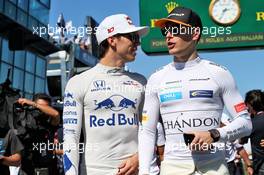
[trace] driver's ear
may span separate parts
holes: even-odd
[[[107,43],[108,41],[109,46],[113,47],[116,46],[116,37],[110,36],[112,37],[107,38]]]
[[[192,40],[196,40],[198,42],[199,39],[201,35],[201,31],[199,27],[196,27],[192,29],[192,33],[193,31],[192,36]]]

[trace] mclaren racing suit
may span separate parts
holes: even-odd
[[[165,66],[150,77],[146,89],[146,93],[143,114],[143,124],[139,143],[140,174],[149,174],[149,169],[155,141],[156,126],[160,115],[162,116],[166,139],[164,157],[161,167],[161,174],[191,174],[196,171],[203,173],[212,172],[211,174],[223,174],[228,173],[225,163],[224,148],[218,148],[216,144],[204,151],[192,150],[185,145],[183,133],[195,131],[206,131],[217,128],[220,133],[220,140],[223,141],[236,139],[250,134],[252,126],[250,118],[243,100],[238,91],[233,78],[229,71],[224,67],[209,61],[201,59],[198,57],[194,60],[183,63],[174,62]],[[219,128],[222,113],[224,106],[234,118],[233,122],[223,128]],[[182,170],[186,169],[186,171],[178,171],[177,166],[181,167]],[[169,166],[162,167],[167,161]]]

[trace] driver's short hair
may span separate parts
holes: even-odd
[[[107,39],[103,41],[102,41],[99,46],[98,50],[99,58],[100,58],[104,57],[106,53],[109,48],[109,44],[107,40]]]

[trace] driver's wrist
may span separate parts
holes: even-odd
[[[246,168],[253,168],[253,165],[251,164],[247,165],[246,164]]]

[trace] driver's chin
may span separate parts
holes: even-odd
[[[173,49],[169,49],[169,54],[172,55],[176,54],[176,51]]]
[[[127,62],[130,62],[135,60],[136,53],[134,52],[135,53],[128,54],[125,59],[126,59]]]
[[[130,62],[135,60],[136,54],[136,49],[134,47],[130,47],[127,51],[127,52],[124,56],[123,58],[125,58],[123,59],[127,61],[125,62]]]
[[[130,61],[131,59],[132,61],[135,60],[136,54],[136,50],[134,49],[130,49],[130,51],[128,55]]]
[[[130,58],[126,59],[130,62],[135,60],[135,54],[134,56],[132,55],[128,57]]]

